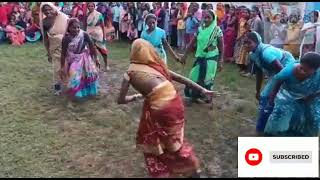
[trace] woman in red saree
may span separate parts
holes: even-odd
[[[8,23],[8,12],[7,7],[2,3],[4,2],[0,2],[0,27],[5,27]]]
[[[234,48],[236,40],[237,34],[237,20],[235,12],[235,7],[233,6],[231,6],[229,12],[229,13],[226,18],[226,24],[227,26],[223,36],[224,40],[224,61],[230,63],[234,61],[233,57],[234,53]]]
[[[205,89],[188,79],[169,70],[152,45],[148,42],[142,39],[138,39],[133,42],[130,56],[130,65],[127,71],[124,75],[118,103],[122,105],[143,97],[145,98],[143,110],[137,134],[136,142],[137,148],[142,150],[144,154],[147,169],[151,177],[199,177],[200,169],[200,165],[191,145],[187,143],[184,137],[184,107],[182,99],[173,85],[172,80],[185,84],[200,91],[206,95],[212,96],[213,92]],[[129,96],[126,95],[131,84],[140,94]]]

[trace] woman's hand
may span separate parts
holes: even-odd
[[[134,100],[136,100],[143,99],[143,95],[141,94],[136,94],[134,95],[133,96]]]
[[[183,64],[185,64],[185,61],[181,58],[184,56],[180,54],[176,55],[178,54],[175,55],[175,60],[180,63]]]
[[[181,56],[180,60],[182,64],[185,64],[186,62],[187,57],[187,53],[186,53],[182,55]]]
[[[209,96],[210,98],[214,97],[214,92],[206,89],[203,89],[202,94],[206,96]]]

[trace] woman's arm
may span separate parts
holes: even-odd
[[[48,63],[49,61],[51,64],[52,60],[52,59],[49,48],[50,46],[50,45],[47,33],[46,32],[45,30],[44,35],[44,45],[47,52],[48,59]]]
[[[275,73],[279,73],[283,68],[283,67],[279,60],[276,60],[271,63],[272,68],[277,72]]]
[[[165,47],[174,58],[175,60],[181,63],[183,62],[180,60],[180,58],[174,51],[166,39],[162,39],[162,43],[163,43]]]
[[[99,68],[100,68],[100,64],[97,57],[97,52],[95,47],[90,37],[86,32],[85,35],[85,40],[88,44],[90,52],[90,54],[93,59],[98,67]]]
[[[119,104],[126,104],[130,102],[132,102],[138,99],[138,98],[142,98],[143,96],[140,94],[133,95],[131,96],[127,96],[127,94],[129,89],[130,83],[129,85],[129,80],[128,80],[125,78],[124,77],[122,83],[119,96],[117,102]]]
[[[260,98],[260,94],[261,88],[263,81],[263,74],[262,70],[258,67],[256,69],[256,97],[258,101]]]
[[[207,95],[211,95],[212,97],[213,93],[213,92],[206,89],[194,82],[187,78],[172,71],[170,71],[170,75],[174,81],[178,82],[187,86],[195,90],[199,91],[203,94]]]
[[[283,81],[277,81],[272,91],[271,92],[270,96],[269,97],[269,102],[270,104],[274,104],[274,100],[280,88],[283,83]]]

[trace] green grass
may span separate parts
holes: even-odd
[[[126,105],[117,105],[115,100],[119,92],[122,74],[128,66],[129,45],[122,43],[114,43],[110,45],[111,72],[101,76],[100,82],[102,91],[98,97],[82,103],[71,103],[64,97],[57,97],[53,95],[51,87],[52,83],[52,71],[51,66],[47,61],[45,50],[40,43],[23,45],[22,47],[13,47],[9,45],[0,45],[0,93],[1,97],[0,132],[0,177],[147,177],[142,154],[135,150],[135,137],[142,105],[142,101]],[[237,136],[251,136],[254,131],[254,119],[256,111],[256,102],[254,98],[254,81],[239,76],[237,68],[233,65],[225,65],[223,72],[219,73],[217,76],[215,89],[226,94],[215,99],[214,110],[210,110],[207,106],[196,104],[186,108],[186,126],[185,135],[194,146],[196,152],[202,163],[202,168],[205,174],[210,177],[237,177]],[[186,76],[194,60],[190,55],[188,62],[184,68],[179,64],[169,60],[169,67],[174,70]],[[183,85],[177,85],[179,90],[183,90]]]

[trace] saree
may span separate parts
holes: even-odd
[[[50,6],[57,14],[53,25],[47,33],[48,39],[50,44],[49,48],[49,52],[51,56],[52,60],[53,70],[53,80],[55,84],[59,84],[61,80],[59,72],[61,67],[60,61],[62,48],[62,39],[67,29],[68,18],[67,15],[66,15],[59,11],[58,10],[56,6],[49,2],[44,2],[42,3],[41,3],[39,16],[40,22],[40,28],[42,36],[44,37],[44,30],[43,23],[44,15],[42,11],[42,6],[46,5]]]
[[[225,13],[224,7],[222,3],[217,3],[217,8],[215,12],[215,13],[217,16],[217,24],[219,27],[222,23]]]
[[[129,79],[129,83],[133,71],[142,71],[154,76],[162,77],[166,80],[154,88],[145,98],[143,109],[136,139],[137,148],[143,151],[148,172],[151,177],[159,177],[190,176],[199,170],[199,162],[195,155],[191,146],[184,137],[184,127],[185,123],[184,116],[184,107],[182,99],[172,84],[168,69],[151,44],[144,40],[138,39],[133,42],[131,53],[131,64],[127,72]]]
[[[102,55],[107,55],[108,53],[108,51],[106,47],[106,43],[104,39],[103,40],[104,34],[103,36],[103,31],[99,23],[104,22],[104,19],[102,14],[95,10],[87,16],[87,31],[98,50],[100,51]]]
[[[0,26],[4,26],[8,24],[8,12],[6,7],[2,4],[1,6],[0,4]]]
[[[216,20],[208,27],[202,27],[204,26],[199,27],[197,37],[197,41],[196,60],[189,74],[189,79],[190,79],[206,89],[211,90],[213,89],[214,81],[216,74],[217,66],[217,62],[219,53],[217,45],[218,45],[218,38],[223,36],[221,29],[216,24]],[[197,98],[201,98],[200,92],[193,90],[189,87],[185,87],[184,93],[186,97]]]
[[[226,27],[224,34],[224,54],[225,58],[232,58],[234,53],[234,48],[237,34],[236,31],[236,24],[234,23],[235,24],[230,24],[230,25]],[[226,23],[227,25],[229,20],[230,21],[232,17],[229,15],[227,15],[226,19]]]
[[[260,96],[258,109],[259,113],[258,114],[258,118],[256,128],[258,132],[263,132],[268,119],[273,109],[273,105],[268,103],[269,101],[270,94],[274,87],[276,83],[274,77],[276,73],[270,66],[270,59],[275,59],[279,60],[282,66],[285,67],[290,64],[295,62],[294,57],[288,52],[281,49],[276,48],[270,45],[262,43],[262,39],[260,35],[255,31],[258,41],[258,45],[255,51],[251,53],[249,57],[251,61],[253,61],[255,65],[261,69],[268,77],[268,79],[265,85],[261,91]],[[273,56],[273,58],[270,57]]]
[[[79,98],[83,98],[89,96],[96,96],[98,93],[98,71],[90,55],[89,49],[86,46],[83,50],[84,43],[86,43],[84,39],[84,31],[81,30],[78,35],[74,38],[72,40],[68,45],[66,61],[67,65],[67,71],[69,75],[67,89],[68,87],[67,93],[72,97]]]
[[[19,26],[17,26],[7,25],[5,29],[6,29],[6,33],[7,37],[10,41],[12,45],[16,46],[20,46],[20,45],[24,44],[25,40],[25,35],[24,31],[21,31],[22,28]]]
[[[320,120],[320,99],[318,96],[309,102],[307,102],[301,99],[305,97],[312,94],[320,91],[320,87],[318,82],[320,81],[320,72],[318,69],[312,76],[301,82],[291,83],[285,82],[282,86],[276,97],[274,109],[267,122],[264,132],[269,135],[284,136],[319,136]]]
[[[245,45],[244,44],[245,39],[247,31],[246,27],[247,20],[243,18],[240,18],[239,24],[239,28],[237,38],[235,47],[234,51],[234,56],[236,64],[245,65],[249,64],[248,63],[247,61],[248,59],[248,55],[249,53]]]

